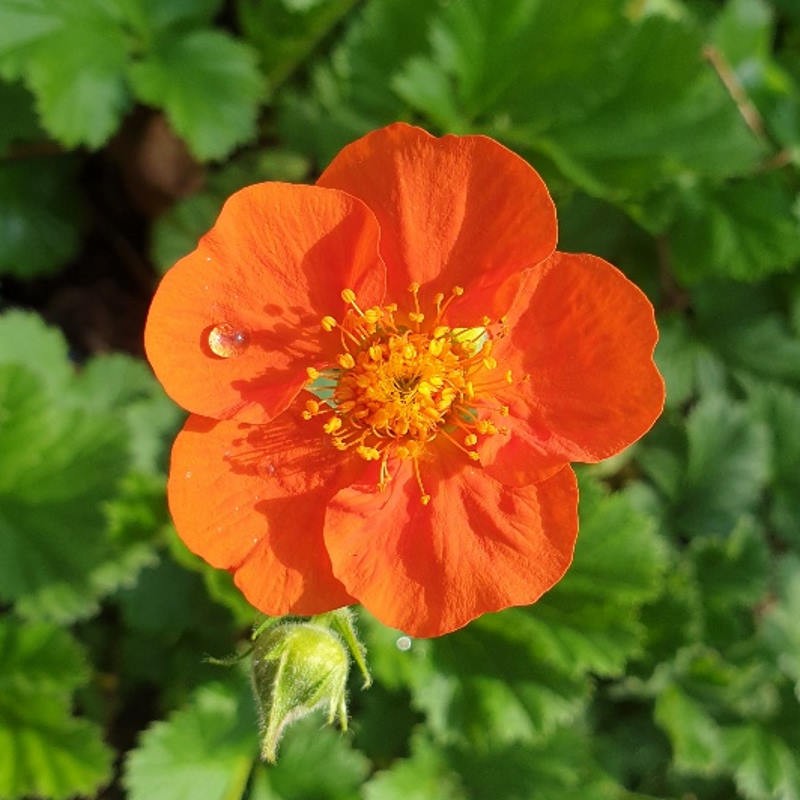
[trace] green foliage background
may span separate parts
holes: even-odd
[[[0,793],[0,799],[94,797],[140,800],[668,800],[800,800],[800,39],[800,4],[792,0],[49,0],[0,0]],[[193,246],[232,189],[261,179],[311,180],[344,143],[396,118],[418,122],[434,132],[487,132],[523,155],[545,176],[559,207],[561,249],[597,253],[617,264],[649,293],[663,332],[657,355],[669,388],[665,415],[646,439],[609,463],[581,470],[581,530],[574,568],[539,604],[482,618],[456,634],[398,649],[398,635],[362,614],[361,626],[377,685],[365,693],[352,683],[352,731],[341,735],[312,717],[289,730],[276,767],[260,764],[254,706],[245,675],[204,661],[242,646],[254,617],[227,579],[187,553],[171,529],[163,501],[167,451],[182,415],[165,397],[140,356],[141,320],[158,273]],[[85,296],[87,273],[115,286],[125,302],[106,301],[104,329],[91,312],[65,324],[63,297]]]

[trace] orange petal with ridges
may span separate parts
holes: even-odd
[[[449,633],[484,613],[534,602],[560,579],[571,562],[577,531],[577,488],[574,474],[568,466],[540,484],[511,489],[488,477],[480,468],[470,467],[433,476],[434,466],[428,466],[424,473],[425,489],[432,495],[429,505],[423,505],[409,462],[402,464],[383,493],[366,483],[342,489],[330,502],[325,525],[325,540],[335,574],[355,597],[382,622],[414,636],[427,637]]]
[[[317,184],[341,189],[363,200],[375,212],[381,227],[381,252],[388,269],[387,298],[401,303],[411,282],[422,285],[421,299],[426,307],[436,291],[448,295],[455,284],[464,287],[467,293],[451,305],[446,319],[453,325],[477,325],[484,315],[497,318],[506,312],[521,272],[549,256],[555,248],[557,230],[555,209],[544,182],[529,164],[499,143],[484,136],[445,136],[437,139],[420,128],[398,123],[370,133],[342,149],[322,175]]]
[[[180,405],[195,413],[219,419],[234,417],[249,422],[265,422],[283,411],[306,382],[306,367],[319,362],[322,349],[336,346],[320,329],[321,316],[340,315],[345,307],[340,295],[342,288],[353,288],[366,305],[382,302],[386,274],[378,253],[379,230],[373,214],[360,201],[334,189],[266,182],[240,190],[226,202],[218,219],[195,250],[166,273],[153,299],[145,331],[145,345],[149,361],[168,394]]]
[[[235,580],[249,601],[267,614],[314,614],[354,602],[334,575],[321,537],[325,503],[343,483],[341,454],[331,448],[320,449],[321,433],[316,423],[297,421],[293,411],[288,411],[267,426],[254,426],[232,421],[218,422],[192,415],[176,439],[173,449],[168,490],[169,507],[178,533],[189,548],[214,566],[235,571]]]
[[[514,393],[507,398],[514,424],[505,448],[497,436],[494,453],[482,452],[490,474],[514,485],[526,479],[518,467],[529,457],[532,465],[543,456],[568,461],[595,462],[618,453],[646,433],[661,413],[665,394],[663,381],[652,359],[658,336],[653,308],[646,296],[617,269],[597,256],[558,253],[528,275],[508,317],[510,336],[499,342],[494,354],[516,377]]]

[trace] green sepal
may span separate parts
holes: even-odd
[[[346,686],[350,662],[346,646],[338,635],[324,625],[312,622],[287,621],[270,626],[255,639],[252,669],[253,681],[262,727],[262,757],[273,764],[276,760],[278,743],[287,726],[321,708],[327,709],[327,721],[330,725],[337,719],[342,730],[347,730]]]

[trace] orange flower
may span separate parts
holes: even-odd
[[[561,578],[571,560],[577,529],[577,488],[569,461],[595,462],[618,452],[648,431],[663,406],[664,386],[651,358],[658,334],[649,300],[615,268],[596,256],[556,253],[556,209],[541,178],[526,162],[488,137],[433,137],[420,129],[398,123],[368,135],[343,149],[314,186],[262,183],[234,193],[198,247],[166,274],[153,300],[144,337],[150,362],[170,396],[192,413],[174,444],[168,490],[174,524],[187,545],[213,565],[230,570],[249,601],[267,614],[313,614],[358,601],[385,623],[417,636],[443,635],[486,612],[535,601]]]

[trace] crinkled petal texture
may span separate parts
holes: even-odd
[[[555,208],[543,181],[528,163],[492,139],[482,136],[445,136],[439,139],[416,127],[398,123],[368,134],[342,149],[322,175],[317,184],[341,189],[363,200],[375,212],[381,227],[380,249],[388,271],[387,295],[399,303],[412,282],[420,283],[424,305],[439,291],[447,296],[456,284],[466,288],[465,294],[450,306],[446,319],[451,325],[477,325],[485,314],[496,319],[506,313],[523,271],[548,257],[556,246],[557,229]]]
[[[145,347],[152,367],[172,399],[191,412],[219,419],[234,417],[249,422],[267,422],[285,409],[307,381],[306,366],[321,362],[324,348],[333,346],[333,339],[320,331],[321,316],[342,314],[341,289],[353,288],[366,305],[381,303],[385,291],[385,270],[378,252],[379,229],[373,213],[357,199],[335,189],[265,182],[240,190],[227,201],[218,219],[194,251],[165,274],[152,303],[145,331]],[[240,335],[242,343],[233,357],[219,357],[209,347],[209,335],[221,326],[232,335]]]
[[[356,484],[339,491],[330,502],[325,520],[325,542],[336,575],[354,597],[383,622],[418,637],[437,636],[454,630],[485,613],[534,602],[560,579],[571,562],[577,531],[577,490],[574,472],[567,466],[542,483],[515,488],[507,487],[473,466],[452,470],[451,463],[439,461],[425,471],[426,490],[432,495],[429,505],[421,504],[419,488],[407,461],[400,467],[384,492],[379,492],[373,483]]]
[[[322,536],[325,506],[334,493],[351,479],[340,454],[332,448],[322,449],[319,425],[299,421],[299,415],[288,410],[269,425],[250,425],[233,421],[215,421],[191,415],[174,443],[168,489],[170,510],[177,530],[188,547],[214,566],[234,571],[235,582],[253,605],[269,614],[314,614],[355,602],[334,576]]]
[[[507,318],[511,335],[498,342],[494,355],[518,377],[508,398],[510,437],[490,437],[481,455],[489,474],[513,486],[543,477],[561,461],[595,462],[616,454],[646,433],[661,413],[665,395],[663,381],[652,359],[658,336],[652,305],[643,293],[612,265],[595,256],[558,253],[528,275]]]

